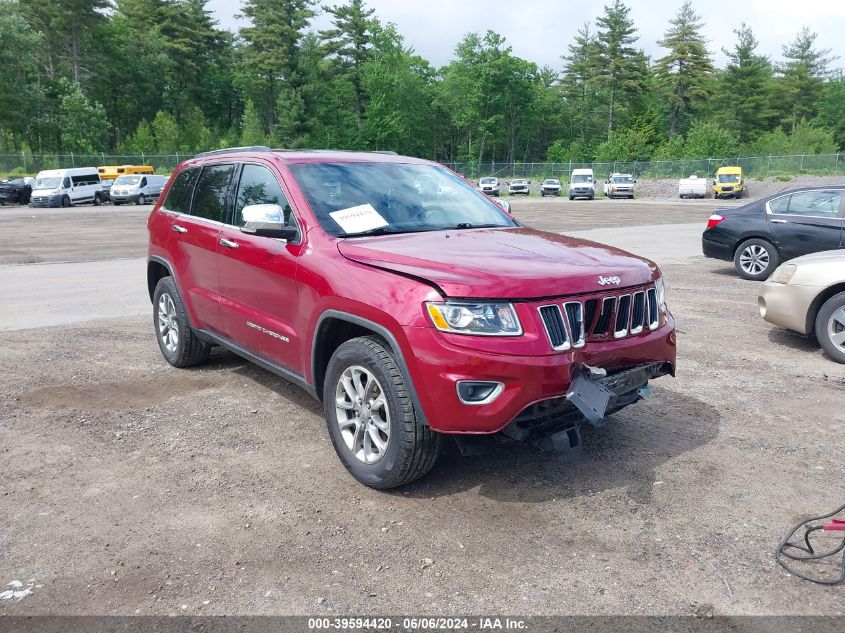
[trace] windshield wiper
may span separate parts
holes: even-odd
[[[445,228],[458,229],[486,228],[496,228],[503,227],[503,225],[497,224],[480,224],[476,225],[471,223],[463,222],[464,223],[459,223],[451,227],[447,227]]]
[[[390,227],[379,227],[371,229],[363,231],[351,233],[343,233],[340,237],[346,238],[350,237],[371,236],[389,234],[401,233],[402,231],[391,230]]]

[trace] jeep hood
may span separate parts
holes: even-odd
[[[438,286],[447,297],[473,298],[526,299],[598,292],[607,289],[645,284],[657,276],[657,267],[654,263],[610,246],[588,241],[526,228],[507,229],[477,229],[404,234],[345,239],[338,242],[338,248],[342,255],[356,262],[424,280]],[[606,286],[599,284],[600,277],[619,277],[621,284]]]

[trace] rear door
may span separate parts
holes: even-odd
[[[279,176],[269,164],[247,163],[240,168],[231,218],[221,230],[219,244],[221,308],[222,318],[227,336],[240,346],[297,374],[304,374],[300,354],[302,332],[297,331],[295,324],[299,308],[296,278],[299,256],[303,251],[302,236],[290,242],[283,240],[241,233],[243,206],[259,204],[275,204],[283,208],[286,221],[289,225],[297,226],[296,218],[289,204]]]
[[[776,244],[783,259],[788,260],[805,254],[841,248],[843,240],[843,206],[845,206],[845,190],[832,188],[801,191],[770,200],[767,204],[767,219]]]
[[[181,295],[188,308],[194,326],[216,332],[223,332],[219,304],[219,279],[218,242],[235,168],[234,163],[207,165],[184,170],[178,174],[161,209],[171,217],[170,253]]]

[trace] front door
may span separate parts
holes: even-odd
[[[774,199],[769,202],[768,222],[778,248],[784,260],[815,252],[838,249],[842,246],[843,220],[843,207],[845,203],[845,189],[817,189],[797,192]]]
[[[286,221],[295,226],[296,220],[278,179],[269,166],[254,164],[244,164],[241,169],[231,221],[221,229],[219,244],[221,311],[227,337],[240,346],[257,355],[298,374],[304,374],[300,353],[302,333],[296,329],[296,316],[299,309],[296,276],[299,255],[303,251],[302,236],[290,242],[278,239],[250,235],[240,231],[243,206],[259,204],[276,204],[285,210]]]

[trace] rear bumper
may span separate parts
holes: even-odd
[[[444,433],[487,434],[499,432],[534,404],[564,398],[584,364],[605,369],[610,374],[654,363],[665,364],[668,373],[674,374],[676,351],[674,322],[670,316],[661,328],[641,335],[605,342],[591,342],[579,349],[539,356],[518,356],[483,352],[453,345],[432,328],[406,328],[405,332],[414,355],[408,366],[428,422],[432,429]],[[493,401],[483,405],[466,405],[459,400],[456,387],[458,381],[481,381],[501,383],[504,387]]]
[[[728,241],[728,238],[719,233],[707,230],[703,233],[702,240],[702,253],[707,257],[727,261],[733,261],[733,243]]]
[[[762,284],[758,298],[758,306],[760,313],[764,320],[775,325],[804,334],[809,334],[812,328],[812,324],[808,322],[808,312],[814,300],[822,289],[816,287],[776,283],[767,281]]]

